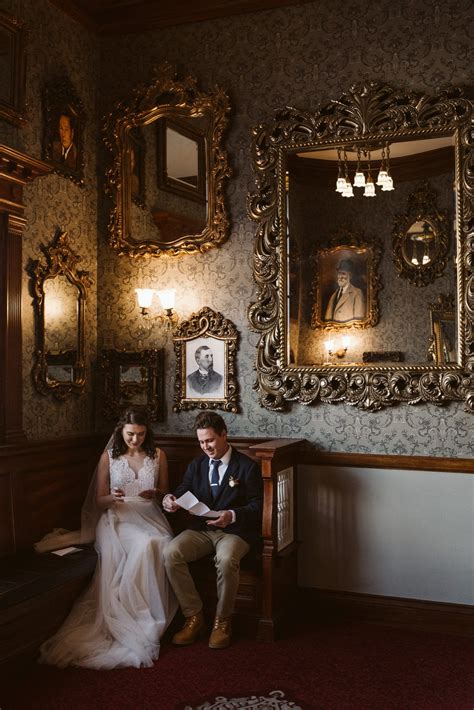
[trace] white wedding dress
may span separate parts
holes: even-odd
[[[146,457],[142,467],[136,475],[125,457],[113,459],[109,450],[110,486],[123,489],[125,495],[124,502],[104,511],[99,520],[96,531],[96,547],[99,556],[95,574],[90,586],[76,602],[69,616],[56,634],[42,645],[39,662],[60,667],[77,666],[98,669],[108,669],[120,667],[150,667],[158,657],[160,639],[177,610],[177,603],[166,576],[163,560],[163,548],[172,535],[168,522],[154,501],[144,499],[137,494],[158,486],[158,456],[154,459]]]

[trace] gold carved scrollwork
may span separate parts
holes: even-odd
[[[474,137],[473,104],[457,89],[447,89],[434,96],[396,90],[388,85],[373,83],[357,83],[338,99],[321,106],[315,114],[288,107],[275,111],[273,120],[254,127],[252,149],[256,188],[247,201],[249,217],[258,223],[254,253],[254,276],[257,286],[256,300],[249,308],[250,325],[259,335],[256,359],[257,376],[255,385],[261,405],[271,410],[285,410],[293,400],[306,404],[321,402],[335,403],[344,401],[363,410],[374,411],[401,403],[415,404],[426,401],[440,406],[451,400],[464,400],[466,411],[474,412],[474,169]],[[448,135],[454,136],[456,173],[457,233],[456,238],[458,351],[458,362],[441,365],[428,364],[380,365],[371,363],[298,365],[291,362],[288,319],[288,209],[285,185],[288,156],[298,151],[308,151],[334,146],[377,144],[405,140],[417,140]]]
[[[72,251],[68,239],[67,232],[59,231],[53,244],[44,248],[45,259],[32,262],[29,269],[32,277],[33,303],[35,312],[36,336],[35,363],[32,372],[33,381],[36,389],[42,395],[52,393],[55,398],[61,401],[82,392],[86,384],[85,365],[84,313],[87,290],[92,284],[88,272],[76,268],[80,257]],[[69,349],[50,349],[46,321],[46,286],[62,277],[75,293],[76,303],[71,304],[77,315],[76,322],[61,322],[63,340],[73,343]],[[55,308],[60,314],[62,306],[60,299]],[[65,335],[64,330],[69,326],[73,331]]]
[[[111,201],[109,224],[109,243],[118,253],[133,257],[146,256],[176,256],[197,252],[204,252],[223,243],[229,235],[229,218],[225,203],[224,185],[231,173],[226,152],[223,146],[223,135],[228,123],[230,105],[226,93],[219,86],[207,93],[198,89],[196,78],[188,77],[181,80],[177,78],[175,68],[166,62],[155,68],[151,84],[138,86],[129,100],[118,102],[111,113],[104,118],[102,130],[105,144],[109,152],[110,165],[106,173],[106,191]],[[207,207],[203,230],[196,233],[186,232],[181,236],[165,239],[158,229],[151,235],[133,234],[131,214],[133,195],[132,176],[130,170],[131,137],[139,130],[160,119],[177,120],[182,123],[189,118],[206,118],[204,167],[206,171]],[[167,222],[179,221],[178,216],[171,214]],[[189,230],[195,229],[193,222],[189,220]]]
[[[220,313],[206,307],[191,316],[189,320],[181,323],[174,333],[173,339],[176,358],[175,402],[174,411],[194,409],[221,409],[235,413],[239,411],[239,390],[236,372],[236,358],[238,342],[238,332],[235,325]],[[194,379],[198,374],[198,352],[203,349],[211,354],[211,364],[203,379],[204,383],[201,389],[195,389]]]

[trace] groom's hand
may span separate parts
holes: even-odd
[[[167,494],[163,499],[162,505],[164,510],[169,513],[172,513],[179,509],[179,506],[175,504],[176,499],[174,495],[170,494]]]
[[[217,511],[221,515],[217,518],[206,521],[208,526],[213,526],[221,528],[225,528],[226,527],[233,522],[233,516],[231,511],[227,510],[228,511]]]

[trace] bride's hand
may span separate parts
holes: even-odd
[[[139,495],[141,499],[142,498],[146,498],[146,500],[150,500],[155,497],[156,494],[158,490],[158,488],[150,488],[146,491],[140,491]]]
[[[125,495],[125,492],[120,488],[113,488],[111,491],[111,503],[124,503],[123,499]]]

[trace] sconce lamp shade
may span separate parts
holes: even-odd
[[[176,289],[165,289],[167,290],[158,291],[158,295],[160,299],[162,307],[164,310],[174,309],[175,305],[175,297]]]
[[[154,289],[144,289],[136,288],[135,291],[137,295],[138,305],[141,308],[150,308],[153,299]]]

